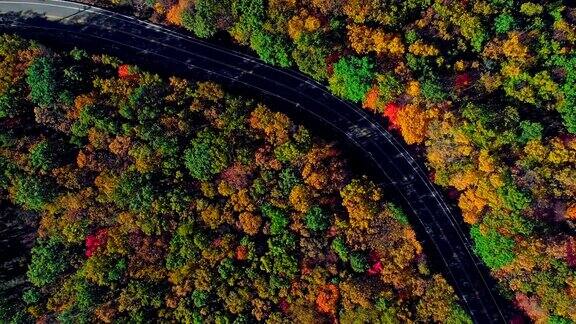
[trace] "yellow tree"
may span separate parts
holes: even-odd
[[[343,161],[339,158],[339,153],[334,147],[326,145],[322,146],[319,145],[312,148],[304,157],[304,164],[302,168],[301,173],[305,183],[314,189],[327,191],[338,190],[342,187],[346,178]]]
[[[259,231],[260,227],[262,223],[262,218],[259,216],[249,212],[244,212],[240,214],[239,219],[240,225],[243,231],[250,235],[256,235]]]
[[[185,10],[187,10],[190,4],[190,0],[179,0],[176,4],[169,9],[166,15],[166,20],[170,23],[176,25],[181,25],[182,23],[182,15]]]
[[[576,203],[573,203],[569,204],[566,210],[565,215],[566,218],[572,221],[576,221]]]
[[[333,14],[337,16],[340,11],[343,4],[344,3],[340,0],[310,0],[312,6],[316,9],[320,11],[323,15]]]
[[[366,94],[365,98],[363,102],[363,108],[369,109],[373,111],[377,111],[378,110],[379,102],[379,90],[377,86],[373,86]]]
[[[502,51],[504,55],[510,58],[515,60],[524,61],[528,56],[528,47],[524,44],[527,44],[520,39],[520,33],[516,32],[513,32],[509,34],[508,40],[507,38],[502,45]]]
[[[424,43],[422,40],[417,40],[416,42],[412,43],[409,47],[409,52],[417,56],[421,56],[425,57],[430,56],[435,56],[439,54],[439,50],[434,46],[429,44]]]
[[[290,193],[289,198],[291,204],[294,208],[296,210],[303,213],[307,212],[310,207],[311,203],[311,194],[309,189],[304,185],[297,185],[292,188]]]
[[[288,22],[288,34],[293,40],[297,40],[303,32],[313,32],[317,30],[320,26],[320,20],[314,16],[309,14],[308,10],[301,9],[298,14],[293,16]]]
[[[407,144],[418,144],[423,142],[426,137],[427,128],[428,128],[429,119],[425,111],[423,111],[414,105],[408,105],[400,110],[397,115],[397,124],[399,127],[402,135]]]
[[[365,54],[370,52],[374,52],[377,54],[387,54],[391,56],[397,56],[403,54],[405,50],[404,44],[402,42],[401,38],[394,34],[384,32],[383,30],[371,28],[365,25],[352,24],[348,26],[347,30],[348,42],[355,51],[360,54]]]
[[[381,190],[372,182],[364,178],[362,179],[355,179],[343,188],[340,193],[343,200],[342,205],[347,209],[351,226],[361,228],[367,228],[370,222],[378,212],[380,207],[379,203],[382,198]]]
[[[364,54],[369,52],[373,50],[373,43],[372,36],[373,32],[372,29],[364,25],[357,25],[349,25],[347,29],[348,42],[353,49],[359,54]]]
[[[482,213],[485,207],[487,202],[476,194],[476,189],[469,188],[459,197],[458,205],[462,211],[463,217],[465,222],[469,224],[476,224],[480,219]]]
[[[427,285],[425,293],[418,303],[417,308],[417,315],[420,320],[424,322],[446,322],[452,312],[452,309],[456,298],[452,287],[446,282],[446,280],[439,275],[434,275]]]
[[[356,23],[362,23],[366,21],[373,14],[378,12],[379,0],[350,0],[348,1],[344,1],[343,10],[344,14],[345,14]]]
[[[275,145],[281,145],[289,139],[289,130],[294,126],[288,117],[282,113],[274,112],[262,105],[258,105],[250,115],[249,123],[252,128],[262,130],[264,133],[267,141]]]

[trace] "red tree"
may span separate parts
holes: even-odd
[[[380,254],[376,251],[372,251],[369,257],[369,261],[371,265],[367,272],[369,276],[370,275],[378,275],[382,271],[383,267]]]
[[[401,108],[398,104],[391,102],[390,102],[386,104],[384,111],[384,116],[388,118],[390,125],[390,129],[394,129],[398,128],[397,121],[397,117],[398,113],[401,109]]]
[[[123,79],[135,77],[135,74],[130,66],[126,64],[123,64],[118,67],[118,76]]]
[[[286,300],[285,298],[280,298],[278,305],[279,309],[283,312],[281,313],[287,313],[289,309],[290,305],[289,304]]]
[[[246,260],[246,259],[248,255],[248,250],[245,246],[241,245],[239,245],[236,250],[236,259],[240,261]]]
[[[99,229],[94,234],[86,236],[85,242],[86,250],[85,254],[88,258],[92,256],[96,252],[99,247],[104,245],[106,243],[107,239],[107,229]]]
[[[471,84],[472,80],[469,74],[467,73],[461,73],[463,74],[458,74],[455,79],[454,84],[456,89],[460,90],[467,87]]]

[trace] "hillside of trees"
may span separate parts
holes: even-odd
[[[224,31],[238,44],[249,47],[265,62],[283,67],[296,68],[317,80],[326,83],[334,94],[359,104],[388,120],[390,129],[399,133],[407,144],[422,148],[432,179],[456,199],[464,220],[469,226],[476,251],[500,283],[505,295],[534,320],[556,323],[576,322],[576,8],[569,6],[570,1],[460,0],[352,0],[348,1],[330,0],[137,0],[130,3],[135,14],[189,30],[200,38],[210,38]],[[109,4],[124,6],[128,4],[120,0]]]
[[[162,77],[141,70],[105,55],[93,55],[77,48],[68,52],[54,50],[14,36],[4,35],[0,37],[0,197],[2,219],[8,221],[17,217],[39,217],[36,237],[28,259],[23,248],[13,263],[25,261],[25,280],[0,278],[0,323],[77,323],[98,322],[111,323],[174,322],[197,323],[280,323],[433,322],[471,323],[448,282],[430,267],[404,212],[385,197],[381,189],[366,177],[351,171],[337,145],[320,139],[285,116],[252,99],[234,95],[215,83]],[[3,273],[7,273],[7,263],[1,264]]]

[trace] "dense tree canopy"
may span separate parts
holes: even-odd
[[[493,274],[500,283],[503,291],[534,321],[576,321],[576,305],[553,301],[552,296],[563,296],[562,300],[576,300],[573,287],[574,269],[557,274],[563,278],[564,285],[552,285],[550,281],[556,264],[569,265],[568,247],[574,239],[575,172],[576,122],[576,9],[571,1],[476,0],[472,1],[419,0],[397,1],[356,0],[352,1],[322,0],[291,1],[269,0],[189,1],[139,0],[130,2],[136,14],[149,17],[154,21],[186,26],[199,37],[211,37],[219,31],[227,32],[239,44],[250,46],[265,62],[285,67],[294,66],[319,81],[325,81],[334,94],[355,102],[361,102],[364,107],[387,118],[390,129],[399,132],[407,144],[422,146],[419,150],[429,166],[431,178],[455,197],[465,222],[484,233],[497,234],[515,243],[510,249],[518,256],[509,266],[494,268]],[[60,79],[45,63],[37,63],[34,81],[36,95],[47,89],[42,81],[48,78]],[[19,115],[21,106],[11,95],[0,97],[0,115]],[[528,234],[518,232],[508,225],[518,223],[518,218],[535,228]],[[6,71],[18,71],[22,65],[17,58],[1,62]],[[67,94],[56,88],[58,94],[41,98],[49,103],[68,98]],[[475,250],[490,265],[491,255],[478,245]],[[280,155],[286,158],[295,146],[286,145]],[[126,5],[124,1],[108,0],[97,4]],[[540,246],[544,241],[546,247],[538,255],[529,247]],[[37,118],[49,117],[45,110],[36,109]],[[526,266],[527,261],[547,265],[542,267]],[[8,80],[23,73],[5,73]],[[13,40],[11,46],[17,48],[22,45]],[[18,86],[9,89],[18,93]]]
[[[471,227],[477,253],[491,267],[507,293],[533,320],[563,321],[576,320],[575,307],[550,300],[550,296],[560,295],[575,300],[570,284],[553,285],[549,282],[556,264],[566,265],[570,259],[567,248],[575,235],[564,229],[573,225],[572,208],[574,201],[576,110],[574,49],[576,12],[565,2],[487,1],[350,1],[346,2],[313,0],[304,2],[278,1],[232,1],[232,8],[241,9],[231,14],[232,22],[218,25],[241,43],[250,45],[266,62],[287,66],[289,57],[304,72],[319,80],[326,80],[335,94],[356,102],[363,101],[363,106],[389,118],[391,128],[398,130],[408,144],[425,144],[426,157],[436,183],[455,191],[464,219]],[[154,15],[160,19],[165,2],[154,1]],[[548,247],[537,254],[530,247],[539,245],[544,240]],[[537,259],[544,267],[525,267],[526,262]],[[561,275],[569,283],[574,277],[573,268]],[[518,281],[528,281],[534,289],[526,290]],[[193,13],[196,5],[191,2],[185,5]]]
[[[566,249],[574,239],[572,210],[575,200],[576,68],[576,9],[570,2],[554,1],[341,1],[321,0],[299,1],[263,1],[231,0],[231,7],[236,8],[225,24],[218,24],[219,29],[227,32],[241,44],[248,45],[268,63],[286,66],[292,64],[318,81],[326,81],[334,95],[356,102],[375,113],[381,113],[389,120],[390,128],[398,131],[408,145],[421,145],[435,182],[447,188],[458,201],[464,220],[470,224],[477,254],[492,268],[503,289],[528,316],[537,321],[576,320],[576,305],[550,301],[551,296],[562,295],[564,300],[576,300],[571,284],[551,285],[547,280],[552,276],[551,267],[524,267],[527,260],[549,265],[559,263],[566,265],[570,258]],[[153,19],[162,19],[162,9],[172,4],[158,0],[151,2]],[[537,255],[526,247],[537,245],[545,241],[547,248]],[[185,4],[191,13],[208,2],[195,3],[191,1]],[[530,233],[517,232],[519,223],[532,224]],[[574,279],[574,268],[561,275],[567,283]],[[526,290],[518,281],[528,281],[537,288]],[[489,247],[493,239],[504,244],[505,248]],[[209,36],[197,31],[196,36]]]
[[[404,212],[391,202],[370,179],[350,171],[336,144],[325,142],[284,115],[246,98],[228,93],[213,82],[195,82],[174,77],[165,79],[103,55],[90,55],[77,49],[65,54],[10,36],[1,36],[0,62],[22,60],[1,95],[22,104],[19,114],[0,116],[0,200],[28,213],[38,213],[39,224],[27,269],[27,280],[17,297],[0,293],[0,322],[94,322],[277,323],[346,322],[364,318],[382,322],[417,321],[470,321],[449,284],[430,268]],[[70,101],[35,95],[52,88],[72,96]]]

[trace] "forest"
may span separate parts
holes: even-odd
[[[3,35],[0,39],[0,198],[2,218],[15,222],[19,218],[36,223],[34,243],[29,254],[19,256],[26,269],[20,277],[0,281],[0,322],[5,323],[139,323],[160,322],[204,323],[288,323],[429,322],[472,323],[448,282],[429,264],[404,211],[390,200],[372,180],[352,170],[338,144],[323,140],[286,116],[247,96],[235,94],[212,82],[156,75],[103,54],[92,54],[78,48],[68,51],[54,49],[15,36]]]
[[[266,63],[299,70],[328,86],[335,95],[357,103],[387,120],[390,130],[398,133],[407,144],[417,148],[429,168],[431,179],[456,201],[464,220],[469,226],[476,252],[499,282],[503,293],[533,320],[554,323],[576,322],[576,11],[569,1],[466,0],[411,0],[403,1],[381,0],[138,0],[129,2],[108,0],[108,5],[129,9],[134,15],[188,30],[198,37],[219,40],[227,38],[249,49]]]

